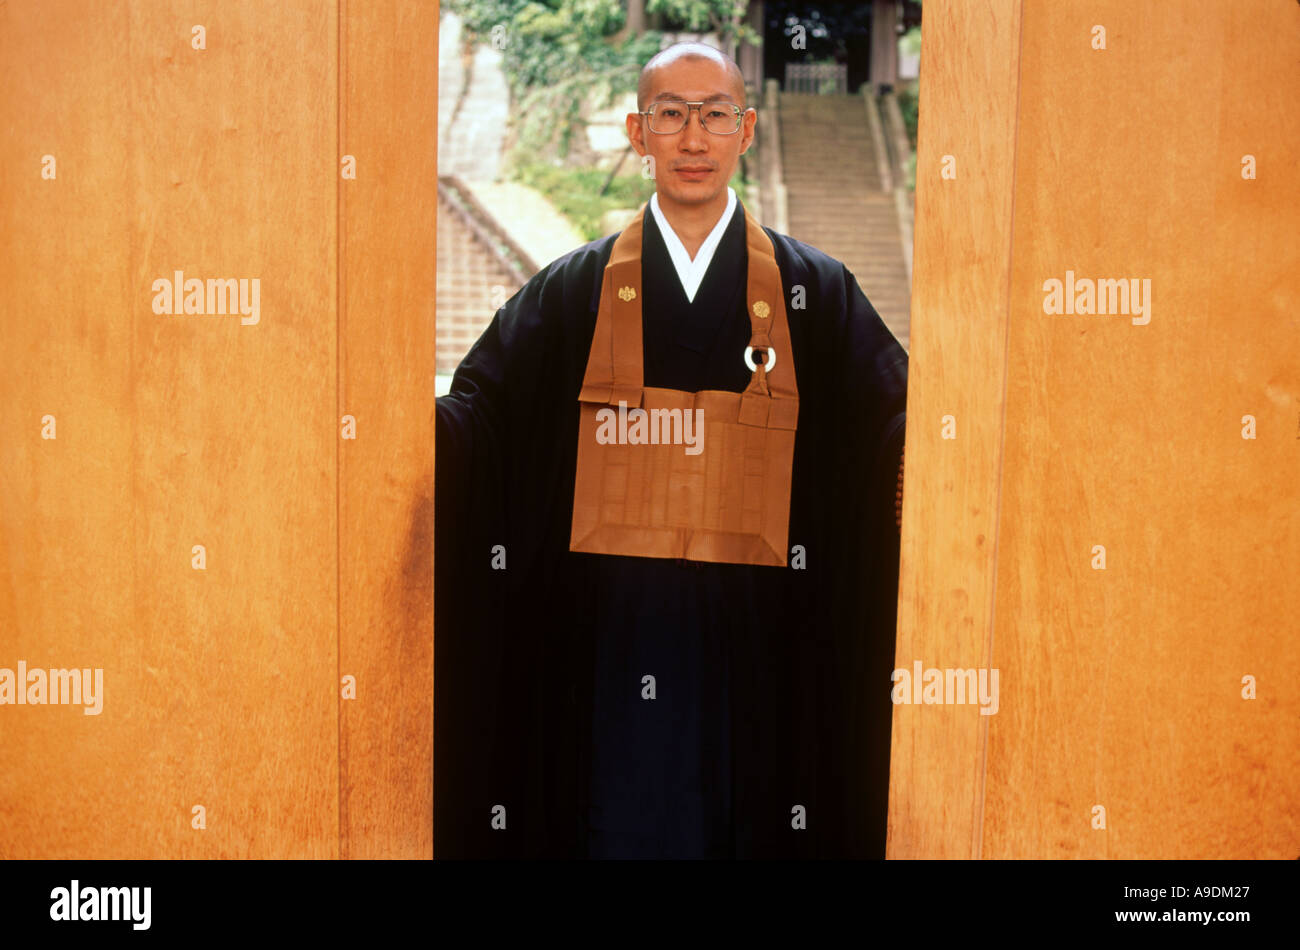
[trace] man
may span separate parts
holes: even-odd
[[[628,138],[653,169],[656,195],[622,234],[589,243],[546,266],[503,306],[457,370],[450,393],[437,403],[436,565],[435,856],[684,857],[883,857],[898,556],[895,496],[903,439],[907,358],[844,266],[816,249],[753,223],[727,184],[757,124],[735,62],[710,47],[687,42],[659,52],[641,72],[637,113],[627,116]],[[783,545],[772,564],[713,549],[636,546],[653,528],[626,530],[606,553],[592,553],[578,521],[604,509],[588,503],[594,440],[579,401],[611,392],[591,384],[608,352],[609,310],[639,304],[643,397],[775,399],[780,374],[798,387],[792,462],[768,451],[761,463],[789,478],[766,537]],[[780,290],[769,306],[746,299],[764,265]],[[648,461],[630,476],[650,495],[663,479]],[[668,534],[682,542],[708,534],[701,522]],[[615,286],[605,279],[612,254],[624,263]],[[704,440],[699,466],[727,449]],[[712,494],[737,493],[744,473]],[[723,443],[760,430],[728,428]],[[792,352],[780,352],[778,322]]]

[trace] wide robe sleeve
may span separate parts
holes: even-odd
[[[815,462],[807,477],[817,479],[815,522],[822,545],[820,569],[815,590],[821,692],[818,712],[822,742],[817,782],[823,833],[817,836],[816,855],[833,858],[883,858],[885,851],[892,710],[890,691],[894,660],[899,563],[899,529],[896,505],[906,419],[907,353],[879,317],[849,270],[837,262],[831,275],[820,280],[823,332],[803,335],[808,367],[827,378],[806,381],[817,421],[810,421],[811,455]]]
[[[845,416],[836,494],[845,516],[842,525],[848,533],[836,540],[843,563],[833,582],[836,625],[834,670],[852,675],[834,684],[845,726],[837,733],[843,744],[839,754],[846,765],[842,787],[855,820],[848,822],[845,846],[853,856],[884,858],[886,839],[892,705],[890,694],[895,657],[899,556],[898,494],[906,418],[907,354],[873,309],[851,272],[842,267],[847,318],[842,329],[836,388]]]
[[[557,529],[550,515],[562,495],[565,446],[576,438],[576,369],[588,309],[583,268],[555,262],[543,269],[503,306],[456,370],[449,395],[437,399],[435,506],[435,856],[440,857],[500,857],[547,851],[545,842],[523,842],[524,829],[540,827],[524,820],[524,811],[536,806],[525,777],[545,750],[523,725],[532,722],[535,684],[529,675],[551,651],[543,606],[534,599],[547,580],[538,554]]]
[[[580,597],[581,573],[565,567],[571,506],[578,426],[577,397],[594,327],[596,303],[612,239],[593,242],[547,265],[502,306],[456,370],[449,394],[437,400],[435,511],[435,855],[439,857],[565,856],[575,852],[574,828],[554,816],[576,807],[579,743],[585,647],[565,611]]]
[[[907,355],[842,263],[801,242],[772,232],[785,285],[800,399],[790,511],[790,568],[766,578],[757,636],[762,636],[761,664],[738,669],[738,684],[754,683],[741,698],[740,715],[760,718],[758,743],[739,735],[737,796],[744,810],[737,831],[740,857],[882,859],[885,850],[892,709],[889,694],[894,658],[900,544],[895,505],[906,418]],[[792,814],[806,813],[806,829],[791,833]]]
[[[500,342],[502,320],[519,320],[501,309],[454,377],[452,394],[437,399],[435,486],[435,757],[434,837],[436,858],[461,858],[492,855],[494,844],[484,805],[499,796],[492,794],[500,785],[499,758],[493,746],[501,717],[492,690],[485,688],[484,678],[501,665],[505,645],[500,634],[505,628],[503,590],[493,591],[493,581],[505,582],[484,571],[493,546],[505,539],[504,472],[508,434],[504,388],[508,361]]]

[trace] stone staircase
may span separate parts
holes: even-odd
[[[882,319],[906,349],[909,343],[910,284],[906,269],[895,196],[882,188],[880,170],[866,111],[867,106],[862,95],[821,95],[780,93],[779,115],[783,170],[788,199],[788,227],[790,235],[845,263]]]
[[[438,373],[452,373],[474,343],[490,323],[497,309],[518,290],[521,284],[466,220],[463,213],[440,193],[437,212],[436,368]]]

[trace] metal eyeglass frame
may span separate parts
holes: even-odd
[[[652,133],[670,135],[684,131],[689,123],[691,111],[695,111],[700,117],[700,124],[703,129],[711,134],[720,135],[731,135],[739,132],[743,124],[743,116],[750,108],[743,109],[734,103],[723,100],[702,100],[698,101],[682,100],[661,100],[651,105],[652,109],[638,113],[644,116],[654,116],[655,106],[667,103],[684,103],[687,107],[687,115],[680,128],[675,132],[661,132],[654,130],[647,121],[647,126]],[[728,105],[735,111],[736,127],[729,132],[714,132],[703,123],[702,108],[705,103],[719,103]]]

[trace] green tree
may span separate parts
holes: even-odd
[[[536,152],[558,142],[561,153],[567,153],[570,139],[580,125],[584,100],[594,96],[608,104],[617,95],[634,89],[641,64],[660,48],[657,32],[619,38],[614,35],[623,27],[625,13],[619,0],[449,0],[447,7],[463,19],[468,46],[487,43],[501,50],[515,116],[515,149]]]
[[[646,11],[651,14],[662,13],[671,20],[683,24],[687,30],[694,32],[716,32],[723,46],[730,55],[735,56],[740,42],[759,43],[762,39],[746,22],[749,5],[748,0],[647,0]]]
[[[583,104],[609,105],[617,96],[635,89],[641,66],[661,48],[662,34],[651,30],[637,35],[622,35],[627,15],[622,0],[447,0],[447,7],[463,20],[467,47],[486,42],[500,49],[513,103],[516,150],[536,154],[555,144],[566,155],[573,135],[581,129]],[[715,30],[733,55],[738,41],[757,41],[757,35],[744,22],[748,4],[743,0],[647,0],[646,12],[660,12],[692,31]]]

